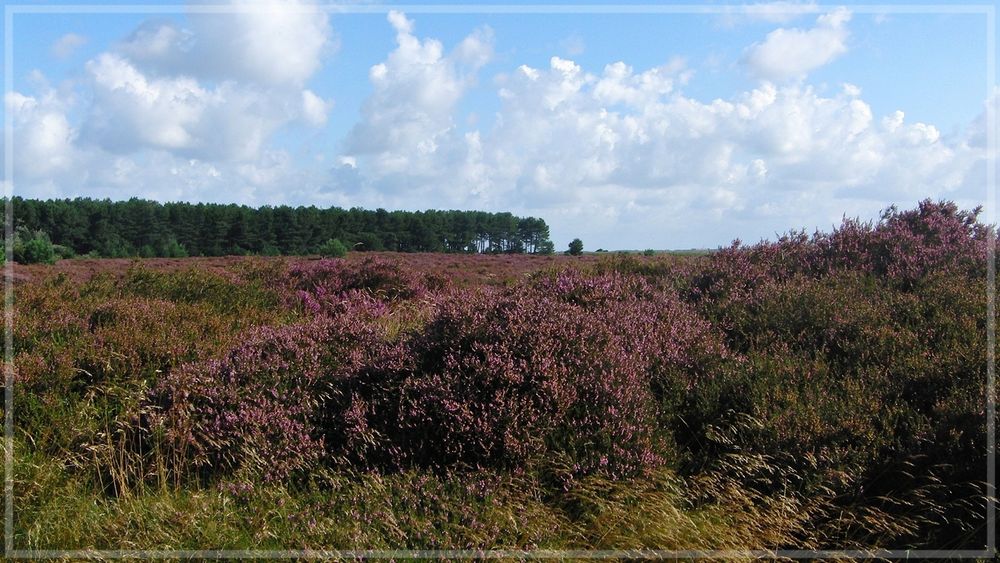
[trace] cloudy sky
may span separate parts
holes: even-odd
[[[546,218],[558,248],[580,236],[588,249],[716,247],[736,238],[751,242],[796,228],[828,229],[845,215],[872,218],[889,203],[911,208],[922,198],[948,198],[970,207],[986,199],[986,107],[996,99],[987,83],[986,20],[982,14],[874,13],[861,6],[781,2],[700,14],[529,13],[431,13],[416,6],[356,4],[346,11],[292,1],[265,4],[236,0],[233,14],[204,13],[180,5],[173,13],[17,14],[14,19],[12,80],[3,109],[13,125],[14,194],[29,197],[140,197],[161,200],[411,209],[498,209]]]

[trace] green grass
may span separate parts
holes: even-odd
[[[96,491],[92,479],[68,470],[54,458],[27,453],[25,444],[16,444],[15,548],[19,549],[133,549],[156,550],[195,549],[505,549],[715,549],[760,548],[789,539],[796,528],[795,510],[801,505],[792,498],[777,502],[754,496],[717,475],[688,482],[666,469],[634,481],[610,481],[595,477],[584,478],[555,493],[537,476],[480,471],[443,476],[415,471],[393,474],[336,473],[315,475],[312,481],[294,488],[232,482],[213,487],[139,486],[111,496]]]

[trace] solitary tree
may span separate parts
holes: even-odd
[[[569,244],[567,254],[571,255],[576,256],[581,254],[583,250],[583,243],[579,238],[575,238]]]

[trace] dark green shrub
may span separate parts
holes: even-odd
[[[15,262],[22,264],[31,264],[38,263],[53,264],[56,259],[55,249],[47,234],[41,231],[31,233],[22,230],[15,235],[15,239],[13,247],[13,257]]]
[[[172,258],[183,258],[188,256],[187,249],[174,238],[170,238],[163,246],[161,250],[161,256]]]
[[[338,258],[346,256],[348,249],[339,239],[330,239],[319,248],[319,254],[325,257],[331,257]]]
[[[54,251],[58,258],[63,259],[68,259],[76,257],[75,251],[70,247],[62,245],[53,245]]]

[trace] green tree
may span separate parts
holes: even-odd
[[[579,238],[575,238],[569,243],[567,253],[569,255],[577,256],[583,253],[583,242]]]

